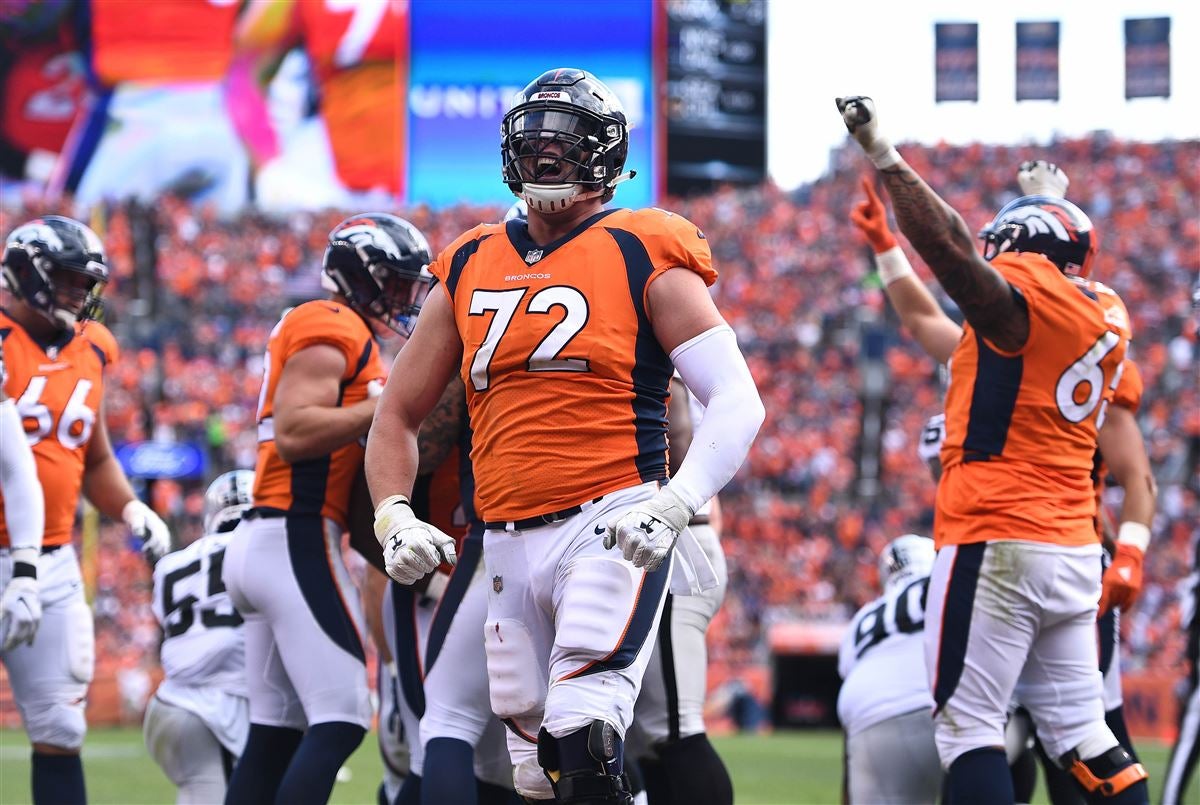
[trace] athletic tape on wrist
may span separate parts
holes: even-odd
[[[875,256],[877,268],[881,281],[887,286],[904,277],[916,274],[914,270],[900,247],[898,245]]]
[[[1150,528],[1144,524],[1131,521],[1122,522],[1118,531],[1118,543],[1130,545],[1145,553],[1151,538]]]
[[[379,516],[380,512],[397,502],[402,503],[411,509],[411,501],[407,496],[399,494],[395,494],[384,498],[374,510],[375,517]]]
[[[883,170],[892,167],[902,161],[902,157],[895,148],[888,143],[885,143],[885,147],[868,154],[869,158],[878,169]]]

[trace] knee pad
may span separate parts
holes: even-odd
[[[489,693],[493,712],[502,719],[540,712],[543,708],[548,685],[547,672],[539,662],[531,634],[525,625],[514,619],[487,621],[484,632],[489,680]]]
[[[36,712],[26,712],[26,729],[30,742],[52,746],[70,750],[79,750],[82,746],[87,729],[83,700],[75,704],[67,704],[61,703],[49,705]]]
[[[538,735],[538,762],[550,782],[558,802],[579,805],[631,805],[632,799],[628,777],[623,772],[623,741],[610,723],[594,720],[589,726],[575,731],[561,738],[556,738],[543,728]]]
[[[1102,802],[1106,799],[1113,800],[1140,784],[1143,792],[1148,775],[1143,766],[1135,761],[1123,747],[1115,746],[1102,754],[1086,760],[1080,759],[1077,752],[1066,753],[1059,761],[1059,765],[1068,770],[1087,793],[1090,802]]]

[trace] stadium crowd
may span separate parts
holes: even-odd
[[[835,153],[828,176],[791,194],[769,185],[663,203],[704,228],[722,276],[715,289],[719,306],[733,325],[759,386],[769,416],[745,466],[723,496],[731,591],[709,634],[713,665],[742,666],[766,661],[766,629],[775,622],[799,619],[842,621],[876,594],[876,557],[888,540],[906,531],[931,531],[934,484],[915,451],[921,425],[941,406],[939,369],[900,331],[870,270],[870,252],[847,219],[858,192],[862,161],[845,148]],[[1143,597],[1123,624],[1127,668],[1178,669],[1184,644],[1176,587],[1190,571],[1191,543],[1200,537],[1200,355],[1192,293],[1200,265],[1200,142],[1139,144],[1098,135],[1044,147],[943,146],[903,148],[906,159],[976,228],[1017,193],[1013,169],[1025,158],[1050,157],[1063,167],[1072,180],[1068,196],[1090,214],[1102,238],[1094,277],[1118,290],[1128,307],[1147,395],[1139,417],[1161,493]],[[204,445],[210,477],[229,468],[254,466],[255,412],[267,335],[288,303],[315,295],[321,253],[339,212],[272,217],[251,212],[231,218],[166,197],[152,209],[114,202],[94,210],[92,221],[106,241],[115,276],[106,293],[107,318],[124,352],[111,374],[106,411],[114,443],[163,437]],[[94,579],[98,672],[143,669],[154,662],[159,633],[150,610],[148,573],[138,554],[118,549],[127,531],[102,525],[94,551],[84,553],[85,571]],[[874,322],[886,326],[889,398],[882,444],[882,487],[865,504],[858,493],[861,330]],[[435,250],[475,222],[498,219],[503,209],[462,206],[435,212],[420,206],[401,213],[427,234]],[[153,505],[174,522],[184,542],[199,534],[203,484],[158,481]],[[159,286],[155,306],[134,267],[152,242]],[[4,217],[16,221],[43,210],[31,204]],[[924,277],[931,276],[910,249],[910,257]]]

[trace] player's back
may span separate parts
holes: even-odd
[[[485,521],[517,520],[566,508],[639,483],[666,479],[666,404],[672,365],[655,338],[645,306],[649,284],[674,266],[693,270],[711,284],[716,277],[706,239],[694,225],[667,212],[652,210],[608,210],[595,214],[562,239],[540,246],[529,238],[527,226],[519,221],[476,227],[443,251],[431,268],[451,298],[464,347],[462,369],[474,438],[472,453],[480,514]]]
[[[233,48],[233,31],[239,4],[230,0],[156,0],[152,2],[114,2],[110,0],[92,0],[88,3],[91,23],[91,54],[95,75],[108,87],[128,81],[166,82],[219,81],[224,77],[232,60]]]
[[[114,339],[104,326],[96,322],[77,325],[71,338],[61,338],[52,345],[41,345],[16,321],[0,310],[0,338],[3,342],[6,374],[5,394],[15,400],[31,445],[45,495],[46,513],[43,545],[49,547],[70,543],[84,472],[87,449],[101,407],[104,367],[116,360],[118,350]],[[8,528],[0,517],[0,546],[8,546]]]
[[[839,719],[848,736],[892,717],[933,706],[926,670],[923,635],[925,603],[929,580],[927,576],[889,586],[884,595],[861,608],[853,618],[839,650],[839,673],[843,678],[837,705]]]
[[[242,618],[230,600],[222,580],[224,555],[232,532],[204,536],[183,549],[164,556],[155,566],[153,577],[153,611],[163,630],[164,638],[161,650],[161,660],[166,680],[174,684],[216,689],[245,696],[245,669]]]
[[[295,514],[322,515],[345,528],[352,484],[362,465],[364,446],[356,441],[336,449],[331,454],[287,463],[281,458],[275,445],[274,421],[276,388],[286,362],[302,350],[321,344],[339,350],[345,360],[338,405],[350,406],[378,393],[385,375],[378,348],[365,321],[348,306],[326,300],[306,302],[287,312],[273,330],[268,343],[258,414],[259,451],[255,472],[254,506]]]
[[[1112,399],[1129,338],[1128,320],[1121,302],[1110,290],[1103,304],[1097,294],[1069,279],[1044,257],[1031,253],[1003,253],[991,262],[1018,292],[1030,316],[1027,344],[1014,353],[1004,353],[987,342],[968,322],[950,361],[951,378],[946,401],[946,440],[940,457],[944,471],[938,492],[936,537],[940,546],[1011,538],[1078,546],[1094,543],[1094,490],[1091,476],[1098,429],[1104,407]]]

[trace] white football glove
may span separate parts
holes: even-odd
[[[901,158],[888,139],[880,133],[877,115],[872,98],[865,96],[848,96],[835,99],[836,105],[849,132],[860,145],[868,157],[879,168],[887,168],[899,162]]]
[[[603,545],[607,550],[619,545],[625,559],[629,561],[636,567],[643,567],[648,571],[657,570],[669,555],[680,534],[687,526],[694,512],[669,486],[664,486],[650,499],[635,505],[624,513],[609,519]]]
[[[1067,175],[1056,165],[1043,160],[1025,161],[1020,165],[1017,176],[1017,180],[1023,195],[1042,195],[1058,198],[1065,198],[1069,182]]]
[[[0,600],[0,652],[6,652],[24,643],[32,645],[42,616],[42,610],[36,576],[14,576],[8,583]],[[14,566],[18,563],[31,564],[36,569],[38,551],[32,548],[19,548],[12,551]]]
[[[435,569],[443,561],[451,565],[456,563],[455,540],[435,527],[418,519],[415,515],[407,499],[399,495],[394,495],[385,499],[374,512],[374,532],[383,549],[386,572],[391,578],[402,584],[411,585]]]
[[[126,504],[122,512],[122,518],[132,533],[142,541],[142,551],[148,561],[153,565],[171,550],[171,536],[168,526],[149,506],[136,499]]]

